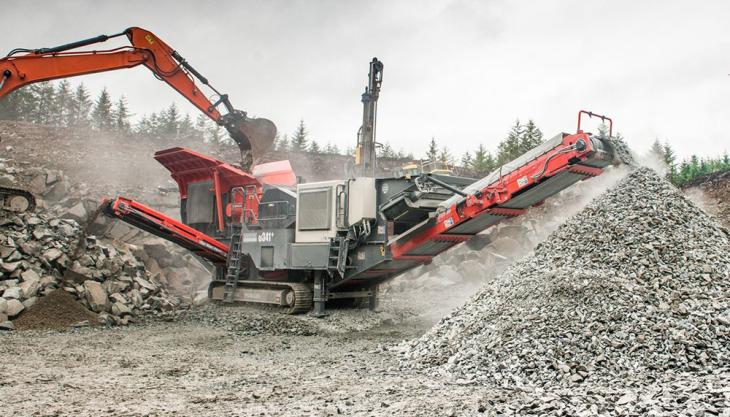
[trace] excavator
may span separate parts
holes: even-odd
[[[179,53],[150,31],[137,27],[131,27],[121,32],[110,35],[102,35],[57,46],[35,49],[15,48],[0,60],[0,100],[17,89],[33,83],[101,72],[144,66],[150,70],[156,78],[165,82],[216,123],[226,129],[241,151],[241,166],[245,171],[250,169],[255,155],[263,154],[272,144],[276,135],[276,125],[268,119],[248,117],[246,112],[234,108],[227,94],[222,94],[211,85],[208,80]],[[31,192],[17,188],[0,187],[0,208],[17,212],[32,210],[36,204]],[[102,43],[125,36],[131,45],[101,50],[78,50],[84,47]],[[216,101],[211,101],[196,83],[196,80],[213,92]],[[225,114],[218,109],[222,106]]]
[[[82,74],[145,65],[228,131],[241,149],[242,161],[239,167],[180,146],[155,152],[154,158],[165,167],[177,184],[180,197],[180,221],[124,196],[106,200],[101,208],[105,214],[184,247],[211,265],[212,279],[207,293],[210,299],[226,303],[249,303],[272,306],[287,314],[311,312],[317,317],[325,316],[325,306],[333,304],[376,307],[379,286],[403,272],[430,262],[435,256],[475,237],[503,221],[518,217],[577,182],[595,177],[612,165],[633,163],[624,143],[612,136],[614,122],[608,117],[583,110],[579,111],[576,133],[561,133],[479,179],[434,172],[403,173],[385,177],[377,175],[376,115],[385,65],[375,57],[369,64],[368,83],[362,96],[363,116],[358,132],[354,166],[348,178],[306,183],[299,181],[288,160],[251,165],[255,157],[269,148],[277,129],[266,119],[252,119],[232,107],[227,96],[211,88],[219,97],[213,104],[197,89],[194,79],[209,87],[208,80],[151,32],[133,27],[117,35],[101,36],[53,48],[14,50],[0,62],[0,96],[29,83]],[[71,50],[126,34],[133,46],[102,51],[76,52]],[[595,117],[608,124],[608,136],[591,134],[580,127],[584,116]],[[228,113],[221,115],[215,108],[222,103]]]

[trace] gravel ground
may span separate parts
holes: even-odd
[[[171,321],[157,320],[114,328],[85,328],[66,331],[0,333],[3,357],[0,367],[0,399],[3,415],[44,416],[229,416],[328,416],[345,415],[368,416],[469,416],[566,414],[571,415],[670,415],[669,410],[685,407],[686,415],[730,415],[722,407],[730,399],[729,372],[721,372],[684,382],[665,383],[661,381],[633,386],[589,385],[559,390],[500,388],[454,382],[399,368],[398,357],[387,351],[402,340],[420,336],[429,325],[409,310],[400,315],[386,312],[380,321],[379,314],[365,312],[365,318],[356,321],[367,330],[354,331],[350,328],[355,311],[334,311],[328,319],[321,320],[306,316],[288,317],[282,330],[282,317],[259,312],[249,307],[212,305],[190,314],[179,315]],[[307,329],[309,336],[290,334],[296,329]],[[653,414],[647,404],[660,406]]]
[[[489,415],[487,398],[503,398],[509,391],[455,385],[413,372],[400,371],[397,358],[386,350],[388,346],[422,334],[429,325],[408,309],[381,313],[348,310],[332,311],[329,318],[322,320],[307,316],[284,316],[262,312],[249,307],[210,305],[205,308],[173,317],[113,328],[85,328],[66,331],[0,333],[4,359],[0,367],[0,396],[3,415],[76,416],[199,415],[377,415]]]

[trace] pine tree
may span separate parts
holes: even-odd
[[[674,151],[671,147],[666,140],[662,147],[663,154],[664,160],[669,169],[669,173],[668,173],[670,180],[674,180],[677,173],[676,170],[677,169],[676,164],[676,156]]]
[[[452,162],[452,157],[447,147],[443,146],[438,155],[438,161],[444,164],[451,164]]]
[[[52,83],[48,82],[42,82],[29,86],[34,96],[34,107],[30,116],[30,121],[41,124],[48,124],[53,122],[57,112],[55,98],[55,89]]]
[[[334,154],[336,153],[334,150],[332,143],[328,141],[326,145],[323,150],[323,153],[326,154]]]
[[[69,126],[71,123],[72,99],[73,101],[70,82],[67,80],[62,80],[57,86],[55,94],[55,114],[53,118],[53,123],[57,126]]]
[[[226,140],[225,135],[223,129],[219,125],[215,124],[211,124],[207,131],[207,141],[216,145],[220,146],[224,144]]]
[[[533,120],[530,119],[526,125],[524,126],[524,130],[520,138],[519,150],[517,155],[515,157],[524,153],[540,145],[543,141],[543,135],[540,129],[536,125]]]
[[[383,158],[396,158],[397,156],[396,152],[393,149],[391,145],[387,142],[386,142],[382,144],[382,146],[378,148],[378,157]]]
[[[429,147],[426,153],[426,159],[429,161],[436,161],[438,158],[438,148],[437,143],[434,136],[429,143]]]
[[[178,134],[179,130],[180,117],[180,113],[174,101],[165,111],[161,112],[160,116],[160,120],[161,128],[162,132],[168,134]]]
[[[201,113],[196,118],[194,123],[194,127],[195,135],[205,142],[205,137],[206,133],[210,120],[208,117]]]
[[[312,153],[321,153],[320,148],[317,142],[313,140],[312,140],[309,146],[308,151]]]
[[[145,136],[150,136],[151,132],[151,127],[150,122],[148,116],[145,114],[140,117],[134,128],[134,132],[138,135]]]
[[[108,130],[113,126],[112,105],[110,96],[106,88],[103,88],[94,105],[91,115],[93,126],[98,130]]]
[[[20,88],[7,95],[4,99],[0,100],[0,120],[29,120],[29,116],[35,106],[35,99],[30,88]]]
[[[473,161],[472,154],[468,151],[466,151],[462,157],[461,160],[461,164],[463,168],[469,169],[471,168]]]
[[[654,156],[660,160],[664,160],[665,155],[664,154],[664,149],[661,143],[657,137],[650,148],[650,154]]]
[[[502,165],[509,162],[521,154],[520,149],[521,140],[524,129],[518,118],[507,136],[498,146],[497,159],[497,164]]]
[[[152,112],[148,118],[149,128],[149,136],[153,139],[160,139],[162,135],[161,134],[161,127],[160,118],[156,112]]]
[[[71,107],[69,117],[72,126],[86,126],[89,122],[89,114],[93,104],[90,98],[90,96],[82,82],[77,87],[74,93],[71,103]]]
[[[112,111],[113,122],[113,126],[115,130],[121,133],[130,133],[130,124],[129,120],[131,116],[127,105],[125,97],[122,95],[117,101]]]
[[[179,134],[180,138],[187,139],[192,138],[196,136],[196,132],[193,124],[192,119],[189,113],[185,113],[185,115],[181,118],[178,126]]]
[[[471,167],[477,175],[485,175],[489,173],[494,170],[496,164],[494,158],[490,152],[485,148],[483,144],[480,144],[475,154],[472,162]]]
[[[284,152],[288,152],[290,149],[290,145],[289,141],[288,136],[287,134],[284,134],[276,140],[275,145],[275,149],[278,151]]]
[[[290,149],[295,152],[299,152],[303,151],[307,149],[308,135],[303,119],[301,119],[299,124],[292,137]]]

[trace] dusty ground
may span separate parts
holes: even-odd
[[[216,305],[166,321],[158,320],[122,328],[101,329],[87,328],[63,332],[17,332],[0,334],[4,360],[0,364],[0,395],[3,415],[74,416],[97,415],[129,416],[134,415],[288,415],[461,415],[478,414],[484,397],[493,395],[484,388],[452,385],[398,369],[397,357],[383,348],[423,333],[430,323],[404,310],[394,313],[345,310],[333,311],[331,317],[321,320],[306,316],[295,317],[265,314],[246,306],[220,306]]]

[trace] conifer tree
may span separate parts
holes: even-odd
[[[305,151],[308,146],[308,132],[306,129],[303,119],[300,119],[300,123],[295,131],[291,140],[291,145],[290,147],[292,151],[297,152]]]
[[[467,150],[462,157],[461,160],[461,164],[463,168],[469,169],[471,168],[473,160],[471,153]]]
[[[54,120],[54,115],[57,113],[55,97],[55,90],[53,84],[49,82],[42,82],[31,85],[30,88],[34,97],[34,104],[32,112],[30,116],[30,121],[41,124],[51,124]]]
[[[452,162],[452,158],[451,154],[446,146],[443,146],[439,152],[438,155],[438,161],[444,164],[451,164]]]
[[[174,101],[166,110],[160,113],[160,121],[162,132],[166,134],[178,134],[179,129],[180,117],[180,113]]]
[[[427,151],[426,154],[426,159],[429,161],[436,161],[438,158],[438,154],[439,152],[437,143],[435,139],[435,137],[432,137]]]
[[[89,114],[93,104],[90,98],[90,96],[83,83],[80,83],[77,87],[73,95],[69,117],[72,126],[86,126],[89,122]]]
[[[53,123],[57,126],[68,126],[71,124],[72,98],[73,100],[70,82],[67,80],[63,80],[56,86],[55,101],[55,113],[53,116]]]
[[[396,158],[397,156],[396,152],[393,149],[389,142],[384,142],[378,149],[378,157],[383,158]]]
[[[528,151],[540,145],[543,141],[543,135],[540,129],[536,125],[533,120],[530,119],[524,127],[520,141],[519,149],[518,153],[515,157]]]
[[[275,145],[275,149],[278,151],[284,152],[288,152],[290,150],[290,146],[288,136],[287,134],[284,134],[276,140]]]
[[[512,160],[521,154],[520,149],[521,139],[523,135],[524,128],[518,118],[505,139],[498,145],[497,160],[497,165],[502,165]]]
[[[131,116],[129,112],[128,106],[126,102],[126,98],[122,95],[117,101],[114,106],[112,113],[113,119],[113,125],[115,130],[121,133],[130,133],[130,122],[129,120]]]
[[[489,173],[495,169],[495,162],[494,158],[490,152],[485,148],[483,144],[480,144],[475,154],[472,162],[471,167],[477,175],[485,175]]]
[[[669,178],[672,179],[676,176],[676,156],[674,151],[666,140],[662,146],[663,151],[664,161],[669,168]]]
[[[99,95],[94,105],[91,115],[94,128],[101,130],[108,130],[113,126],[112,105],[110,96],[106,88],[104,88]]]
[[[178,125],[179,135],[180,137],[185,139],[190,138],[195,136],[195,131],[192,119],[189,113],[185,113],[185,115],[181,117],[180,121]]]

